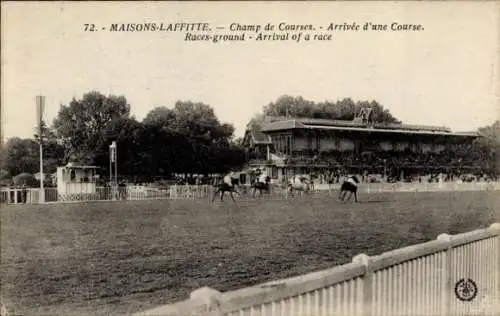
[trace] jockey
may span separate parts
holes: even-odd
[[[262,172],[259,176],[258,181],[260,183],[265,184],[266,182],[267,176],[266,172]]]
[[[358,183],[354,180],[354,176],[350,176],[347,180],[347,182],[348,182],[354,186],[355,187],[357,187]]]
[[[232,181],[233,175],[234,177],[234,173],[232,170],[230,173],[225,176],[223,180],[227,185],[231,187],[233,186]]]

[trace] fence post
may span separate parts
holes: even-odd
[[[369,316],[373,315],[373,295],[372,291],[373,283],[373,272],[370,265],[372,259],[367,255],[363,253],[357,255],[353,257],[352,262],[361,264],[364,266],[365,270],[363,277],[363,288],[362,293],[363,301],[361,302],[362,310],[361,315],[365,316]]]
[[[445,250],[444,259],[441,267],[443,275],[442,293],[441,302],[441,311],[440,315],[451,315],[450,308],[451,310],[451,296],[453,291],[453,287],[451,277],[452,268],[451,251],[451,235],[444,233],[437,236],[437,240],[442,241],[447,243],[447,249]]]
[[[221,307],[221,298],[222,294],[218,291],[214,289],[208,287],[204,287],[193,291],[190,295],[190,299],[199,301],[205,304],[205,311],[204,316],[224,316]]]
[[[495,249],[495,250],[496,264],[495,262],[496,267],[495,271],[496,275],[495,286],[496,284],[494,299],[493,297],[494,302],[493,306],[500,306],[500,223],[494,223],[490,225],[490,228],[493,229],[497,231],[496,242],[497,249]],[[493,311],[498,313],[496,314],[500,316],[500,311]]]

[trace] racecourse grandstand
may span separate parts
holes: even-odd
[[[370,109],[363,109],[353,121],[300,118],[268,117],[263,123],[248,125],[244,138],[249,167],[267,168],[272,178],[283,181],[295,174],[311,173],[316,174],[337,174],[354,173],[362,175],[378,174],[390,181],[411,181],[423,176],[445,175],[446,179],[457,179],[466,175],[483,176],[489,175],[493,177],[494,169],[481,151],[473,150],[475,141],[480,136],[476,133],[455,133],[446,127],[397,124],[381,124],[370,122]]]

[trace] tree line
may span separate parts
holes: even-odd
[[[119,175],[150,180],[154,178],[170,178],[174,174],[198,174],[223,173],[230,169],[241,169],[247,160],[240,138],[235,138],[233,125],[219,121],[212,107],[204,103],[188,101],[177,101],[172,107],[158,106],[151,110],[141,122],[130,114],[130,105],[124,96],[107,96],[95,91],[86,93],[80,100],[73,99],[67,105],[61,105],[58,113],[50,127],[44,121],[40,132],[36,132],[32,138],[24,139],[15,137],[8,139],[0,151],[1,177],[6,178],[23,173],[39,173],[39,142],[43,141],[44,153],[44,173],[54,173],[57,167],[71,162],[78,165],[94,165],[99,167],[99,173],[105,177],[109,174],[109,145],[115,140],[117,144],[118,170]],[[348,98],[336,101],[313,102],[300,97],[284,95],[263,107],[262,112],[251,119],[250,123],[259,123],[267,116],[281,116],[352,120],[362,107],[368,107],[372,109],[371,119],[378,123],[396,123],[401,122],[376,101],[354,101]],[[500,122],[496,122],[492,125],[480,128],[479,132],[486,137],[480,139],[480,148],[495,161],[500,148]]]

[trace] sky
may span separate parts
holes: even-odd
[[[141,2],[83,2],[79,3],[59,2],[2,2],[1,37],[1,109],[2,137],[32,137],[36,124],[35,96],[46,95],[45,121],[51,123],[62,105],[93,90],[106,94],[124,95],[130,103],[133,115],[140,120],[156,106],[172,107],[177,100],[189,100],[209,104],[222,122],[232,123],[236,128],[236,136],[241,136],[250,118],[261,111],[263,106],[285,94],[299,96],[315,101],[336,100],[349,97],[355,100],[376,100],[404,123],[446,126],[456,131],[469,131],[491,123],[500,117],[500,3],[495,1],[427,2],[355,2]],[[231,23],[250,24],[313,24],[318,34],[323,34],[330,23],[385,24],[422,24],[425,30],[416,32],[374,31],[332,31],[333,39],[328,41],[295,41],[187,42],[184,32],[108,32],[110,23],[145,23],[208,22],[214,34],[230,33],[228,28]],[[83,26],[94,22],[99,32],[85,32]]]

